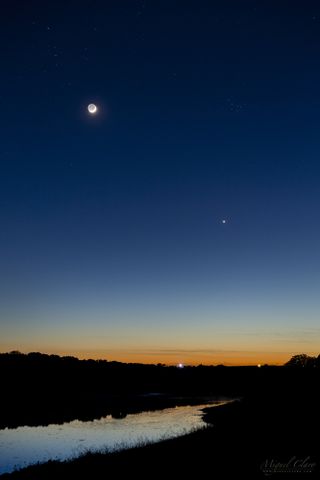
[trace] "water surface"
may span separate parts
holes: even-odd
[[[121,419],[115,419],[109,415],[100,419],[92,421],[81,421],[77,420],[59,425],[54,425],[33,427],[25,426],[12,429],[7,428],[0,431],[0,474],[38,462],[44,462],[52,459],[63,460],[78,456],[88,450],[93,451],[104,449],[117,450],[136,445],[142,442],[154,442],[166,438],[176,437],[200,428],[205,424],[202,418],[202,409],[209,406],[219,405],[226,402],[216,401],[204,405],[182,406],[162,410],[130,414]]]

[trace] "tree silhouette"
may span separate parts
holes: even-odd
[[[293,355],[292,357],[285,365],[285,366],[294,367],[313,367],[319,365],[319,356],[318,358],[304,354]]]

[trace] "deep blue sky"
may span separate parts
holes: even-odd
[[[10,1],[2,1],[0,25],[1,72],[0,81],[0,216],[1,349],[36,350],[142,361],[229,363],[257,361],[281,361],[296,352],[317,352],[319,344],[320,230],[319,154],[320,150],[320,6],[319,1],[141,1]],[[98,116],[90,116],[85,109],[91,101],[99,106]]]

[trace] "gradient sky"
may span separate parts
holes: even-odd
[[[318,1],[215,1],[191,0],[37,1],[3,0],[1,4],[0,149],[0,350],[38,351],[115,360],[173,363],[282,363],[296,353],[319,354],[320,260],[320,134],[320,5]],[[99,114],[91,117],[86,109],[89,102],[98,104]]]

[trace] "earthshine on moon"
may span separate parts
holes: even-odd
[[[92,103],[90,104],[89,104],[87,108],[89,113],[92,114],[93,114],[97,113],[97,109],[98,110],[96,105]]]

